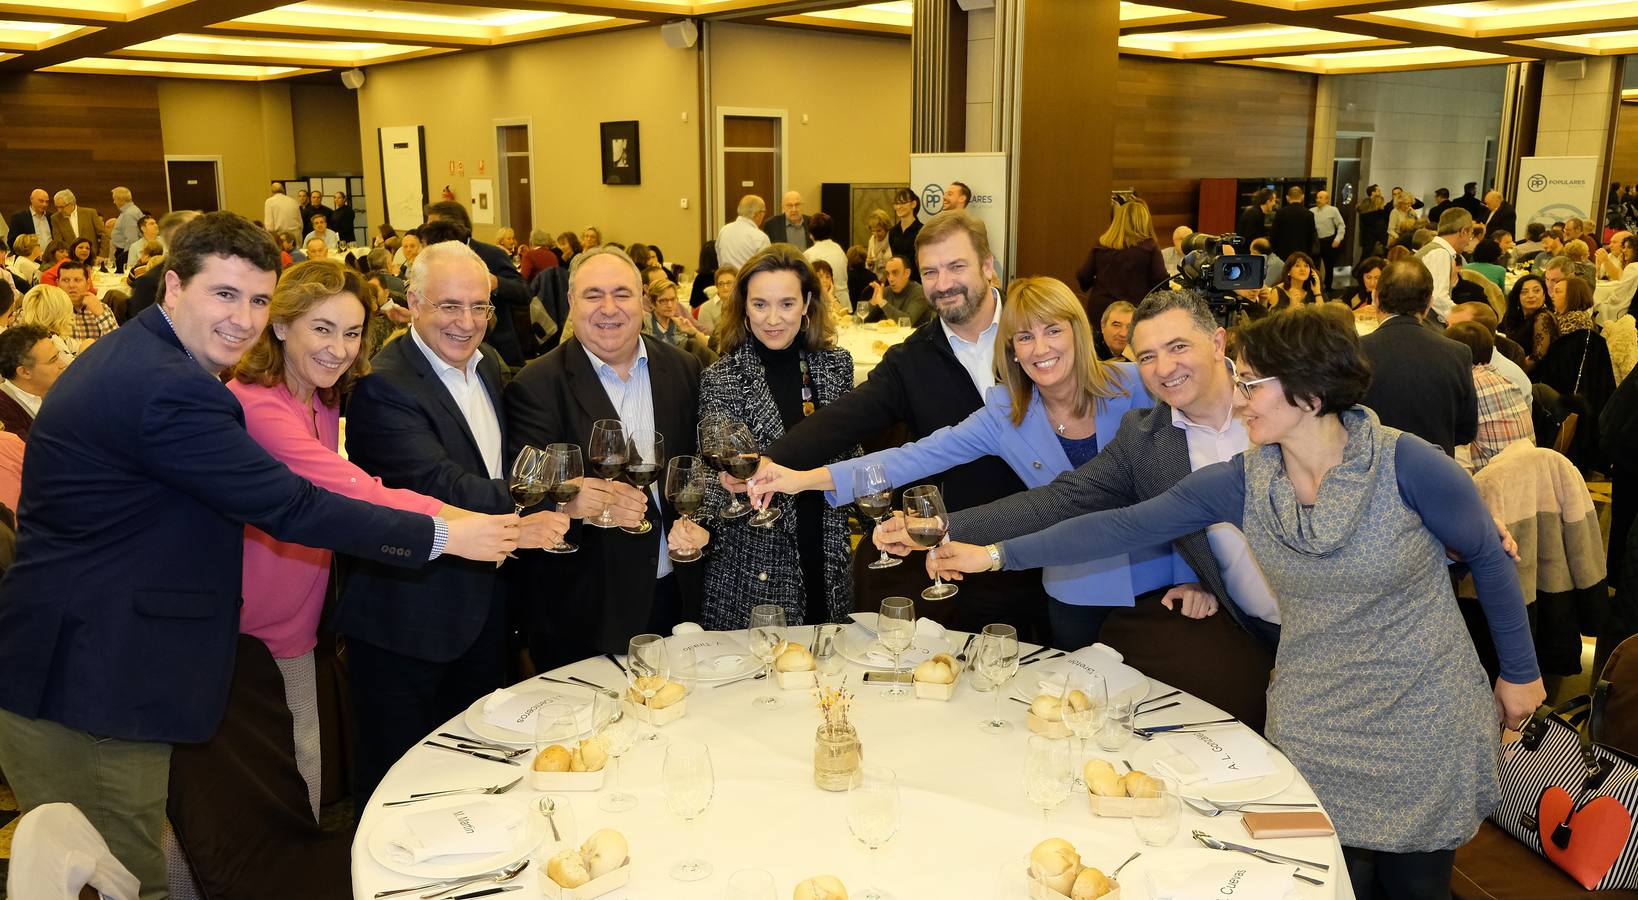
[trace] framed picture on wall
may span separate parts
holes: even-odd
[[[600,123],[600,130],[603,183],[610,185],[640,185],[640,164],[638,122],[634,120]]]

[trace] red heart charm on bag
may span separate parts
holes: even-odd
[[[1575,801],[1563,788],[1553,786],[1544,791],[1538,803],[1538,817],[1542,846],[1546,857],[1586,889],[1593,890],[1606,875],[1619,857],[1632,831],[1633,820],[1628,810],[1615,798],[1606,796],[1596,798],[1577,811],[1569,823],[1571,835],[1566,847],[1561,849],[1553,838],[1555,829],[1568,819]]]

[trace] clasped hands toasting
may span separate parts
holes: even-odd
[[[573,519],[596,518],[606,510],[614,525],[621,528],[637,528],[648,512],[647,492],[623,482],[584,477],[575,498],[558,510],[547,510],[520,517],[514,514],[484,515],[447,506],[441,513],[450,527],[446,553],[469,559],[498,562],[517,549],[541,549],[557,545],[566,534]],[[709,532],[691,521],[679,520],[672,524],[667,534],[669,548],[674,551],[699,550],[708,542]]]

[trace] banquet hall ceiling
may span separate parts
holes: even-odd
[[[857,0],[398,0],[128,0],[0,0],[0,72],[38,70],[271,80],[690,18],[902,35],[911,31],[911,0],[858,4]],[[1163,5],[1120,2],[1121,52],[1150,57],[1268,67],[1321,74],[1447,67],[1542,59],[1638,53],[1638,7],[1626,0],[1497,0],[1437,4],[1422,0],[1174,0]]]

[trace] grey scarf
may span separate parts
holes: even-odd
[[[1278,444],[1255,447],[1259,467],[1268,473],[1266,489],[1258,496],[1248,496],[1248,511],[1267,528],[1272,537],[1293,552],[1314,557],[1324,557],[1351,540],[1368,504],[1369,497],[1381,473],[1380,426],[1375,412],[1357,405],[1341,414],[1348,436],[1342,462],[1323,475],[1315,505],[1301,504],[1285,471],[1282,452]]]

